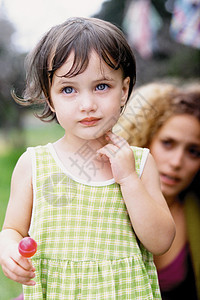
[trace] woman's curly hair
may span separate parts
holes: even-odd
[[[191,86],[179,88],[172,84],[157,82],[152,83],[140,87],[133,93],[131,97],[124,113],[119,120],[115,128],[115,131],[126,139],[130,145],[135,145],[141,147],[148,147],[153,137],[162,126],[171,116],[179,114],[189,114],[195,116],[200,122],[200,88],[198,85],[193,87]]]

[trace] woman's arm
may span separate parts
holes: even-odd
[[[35,270],[31,263],[31,261],[21,256],[18,251],[18,243],[23,237],[27,236],[30,224],[32,209],[32,201],[33,195],[32,188],[31,165],[31,161],[29,153],[25,152],[20,158],[17,163],[13,172],[11,183],[11,192],[4,223],[2,232],[0,234],[0,263],[5,275],[11,279],[24,284],[30,285],[34,285],[36,282],[29,280],[35,276],[34,271]]]

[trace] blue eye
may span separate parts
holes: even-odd
[[[74,88],[70,87],[65,87],[63,90],[64,93],[66,94],[70,94],[74,92],[75,91]]]
[[[98,86],[97,84],[96,90],[103,91],[107,89],[108,87],[108,85],[106,84],[99,84]]]

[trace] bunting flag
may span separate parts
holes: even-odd
[[[162,21],[161,18],[153,6],[150,0],[139,0],[137,1],[132,1],[129,6],[126,14],[124,20],[123,26],[126,33],[128,41],[131,47],[135,48],[143,58],[148,58],[152,56],[156,41],[156,36],[158,31],[162,25]]]
[[[191,46],[196,48],[200,48],[200,0],[176,0],[174,5],[174,9],[171,23],[170,27],[170,31],[171,35],[174,39],[180,43]]]

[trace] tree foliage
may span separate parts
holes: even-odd
[[[137,84],[140,85],[153,80],[166,78],[180,77],[184,79],[200,77],[199,71],[200,53],[199,49],[194,48],[179,43],[172,39],[170,35],[169,30],[172,14],[166,10],[166,1],[160,0],[151,0],[151,2],[161,17],[163,23],[162,27],[155,38],[157,48],[153,54],[153,56],[147,59],[143,59],[137,51],[133,48],[136,57],[137,75]],[[131,1],[141,1],[139,0],[106,0],[103,4],[100,12],[93,16],[104,20],[109,21],[117,25],[123,30],[123,21],[127,10]]]
[[[130,0],[109,0],[104,2],[103,1],[102,7],[99,13],[95,14],[94,17],[102,19],[110,22],[116,25],[121,28],[122,26],[124,16],[124,12],[126,9],[126,8],[130,2]]]
[[[13,48],[12,43],[12,36],[15,31],[13,26],[6,18],[1,16],[0,19],[0,71],[1,69],[0,76],[0,127],[5,130],[7,130],[12,127],[19,128],[21,127],[21,114],[23,109],[18,106],[14,101],[11,96],[11,90],[14,86],[17,92],[21,93],[24,83],[24,69],[23,65],[24,59],[24,54],[19,53]]]

